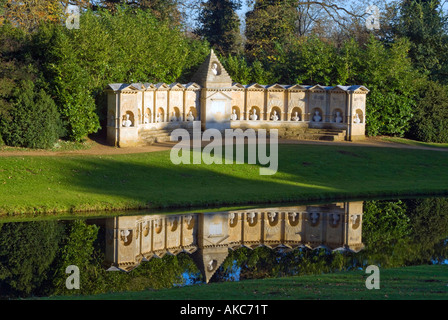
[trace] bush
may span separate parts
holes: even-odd
[[[23,81],[20,86],[14,89],[11,98],[13,106],[7,115],[2,117],[1,122],[1,133],[6,144],[10,146],[34,148],[49,148],[53,146],[62,133],[62,123],[56,105],[50,96],[43,90],[35,91],[34,83],[30,81]]]
[[[34,37],[34,59],[40,61],[45,79],[49,84],[49,93],[53,96],[66,126],[67,138],[74,141],[80,141],[89,134],[97,132],[106,113],[105,100],[100,97],[109,83],[160,82],[172,83],[176,81],[187,83],[195,71],[209,53],[209,49],[207,43],[187,38],[180,29],[170,26],[168,22],[157,20],[150,12],[126,7],[120,8],[113,14],[106,10],[86,11],[81,15],[79,30],[70,30],[61,24],[49,24],[42,26]]]
[[[420,90],[421,92],[418,99],[408,135],[410,138],[426,142],[444,143],[448,143],[448,87],[442,85],[436,82],[431,81],[424,87]]]

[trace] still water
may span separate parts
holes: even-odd
[[[151,214],[142,212],[137,215],[119,215],[105,218],[0,223],[0,299],[24,297],[77,294],[96,294],[106,292],[145,290],[223,281],[240,281],[246,279],[327,273],[342,270],[353,270],[373,265],[385,268],[427,264],[448,264],[448,198],[424,198],[426,199],[374,200],[325,204],[293,205],[212,212],[201,211],[170,214],[163,213]],[[80,272],[80,290],[68,290],[66,284],[68,266],[75,266]]]

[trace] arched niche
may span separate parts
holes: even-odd
[[[253,227],[257,225],[259,217],[257,212],[248,212],[246,215],[246,220],[250,227]]]
[[[332,122],[339,123],[343,123],[344,121],[344,114],[342,110],[343,109],[337,108],[335,109],[334,110],[332,116]]]
[[[361,224],[361,216],[359,215],[351,215],[350,218],[351,221],[350,222],[352,225],[352,230],[355,230],[359,228]]]
[[[155,220],[154,221],[154,230],[156,234],[160,234],[162,232],[163,228],[163,220],[161,219],[157,219]]]
[[[236,213],[230,213],[229,216],[229,227],[231,228],[235,228],[237,226],[238,222],[238,214]]]
[[[155,121],[156,123],[165,122],[165,112],[163,108],[158,108],[157,112],[155,116],[156,116]]]
[[[173,109],[170,115],[170,121],[172,122],[174,122],[181,121],[179,120],[181,115],[180,111],[178,107],[173,107]]]
[[[298,107],[294,107],[291,112],[291,118],[290,116],[291,121],[297,122],[299,121],[303,121],[302,110],[302,109]]]
[[[241,120],[241,112],[239,107],[238,106],[234,106],[232,107],[232,111],[231,120],[233,121],[237,120]]]
[[[122,126],[125,127],[134,127],[135,125],[135,120],[134,113],[131,111],[126,111],[124,115],[123,114],[122,122]]]
[[[288,214],[288,218],[287,220],[289,225],[293,227],[297,226],[299,223],[300,217],[300,213],[296,212],[289,212]]]
[[[321,108],[314,108],[311,113],[310,118],[311,121],[314,122],[323,122],[323,113]]]
[[[334,228],[338,228],[340,226],[341,220],[341,215],[336,213],[332,213],[328,215],[328,223],[330,227]]]
[[[120,230],[120,239],[124,246],[128,246],[132,243],[133,237],[133,230],[131,229],[127,229],[125,230]]]
[[[184,217],[184,221],[186,225],[187,230],[189,230],[193,229],[195,222],[195,220],[193,216],[191,215]]]
[[[147,221],[143,224],[142,229],[142,233],[143,237],[147,237],[149,235],[150,227],[150,223],[151,222]]]
[[[151,116],[152,114],[150,108],[146,108],[144,116],[144,123],[147,124],[152,122],[152,118]]]
[[[253,121],[260,120],[260,113],[261,115],[260,108],[257,106],[252,106],[250,109],[249,116],[249,120]]]
[[[176,217],[170,217],[169,220],[170,231],[173,232],[177,230],[179,222],[178,223],[178,218]]]
[[[268,212],[266,217],[268,222],[269,226],[273,227],[277,225],[279,225],[278,224],[280,220],[280,213],[276,212]]]
[[[186,119],[188,121],[193,121],[198,120],[197,111],[198,110],[194,107],[189,107],[187,112]]]
[[[316,212],[310,212],[309,215],[309,222],[313,228],[319,225],[320,223],[321,218],[321,214]]]
[[[269,115],[269,120],[274,121],[281,121],[281,117],[282,115],[280,107],[276,106],[275,106],[271,108]]]
[[[353,122],[356,124],[364,123],[364,114],[362,110],[360,109],[356,109],[354,116],[354,118]]]

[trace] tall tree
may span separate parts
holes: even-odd
[[[292,0],[256,0],[252,10],[246,13],[246,28],[245,32],[246,40],[246,51],[249,58],[274,56],[276,43],[284,43],[290,37],[294,35],[295,29],[295,21],[297,20],[296,1]]]
[[[407,37],[411,42],[410,56],[418,69],[427,74],[434,80],[440,80],[448,84],[448,58],[446,54],[448,49],[447,16],[443,14],[442,6],[440,0],[406,0],[401,3],[399,14],[396,20],[396,33],[398,36]]]
[[[200,12],[198,19],[200,26],[196,31],[197,34],[206,40],[220,53],[225,55],[238,53],[241,49],[242,39],[240,32],[240,20],[236,12],[242,5],[240,0],[208,0],[207,2],[203,3]]]

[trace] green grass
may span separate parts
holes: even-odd
[[[423,147],[444,148],[448,148],[448,143],[436,143],[424,142],[413,140],[403,138],[395,137],[383,137],[382,140],[397,143],[413,146]]]
[[[172,165],[169,151],[111,156],[64,156],[60,157],[26,156],[0,157],[0,216],[30,214],[151,208],[173,208],[197,206],[230,206],[286,202],[361,199],[385,196],[406,196],[448,194],[448,153],[437,151],[366,147],[351,147],[312,145],[279,145],[279,159],[278,172],[272,176],[259,176],[259,165],[240,164],[226,165]]]
[[[82,150],[88,150],[92,147],[92,143],[86,141],[78,142],[74,142],[68,141],[60,140],[55,143],[53,147],[48,149],[35,149],[20,147],[12,147],[4,145],[0,145],[0,152],[29,152],[31,153],[36,151],[45,152],[62,152]]]
[[[387,299],[392,300],[409,299],[439,299],[448,300],[448,266],[439,265],[406,267],[380,270],[380,289],[368,290],[365,285],[368,275],[363,270],[319,275],[307,275],[291,277],[250,280],[235,282],[212,283],[205,285],[197,285],[159,290],[149,290],[138,292],[112,293],[93,296],[53,297],[49,299],[120,300],[282,300],[313,299],[328,300],[365,299],[378,300]]]

